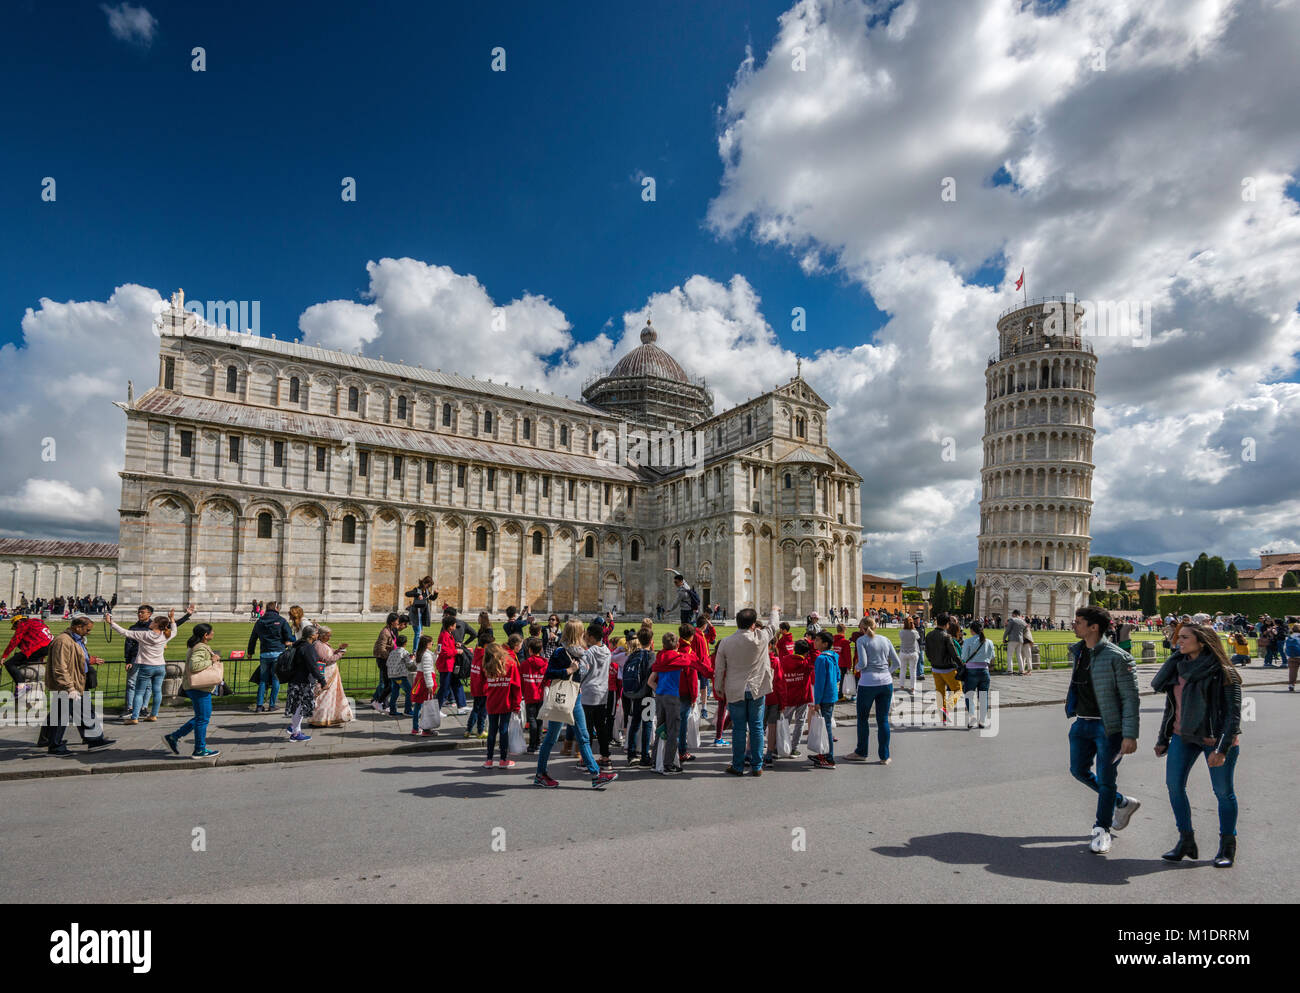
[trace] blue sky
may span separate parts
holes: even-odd
[[[1145,561],[1300,546],[1300,472],[1292,453],[1300,422],[1300,171],[1294,93],[1300,91],[1300,7],[1253,0],[1040,3],[825,0],[633,4],[224,3],[20,2],[6,5],[0,76],[6,96],[0,166],[0,393],[8,401],[0,445],[0,534],[109,539],[117,532],[124,419],[109,404],[158,375],[150,308],[178,286],[193,300],[260,301],[260,333],[297,337],[300,318],[327,344],[572,395],[632,345],[647,314],[683,368],[708,377],[721,409],[771,388],[796,368],[830,404],[830,443],[862,476],[866,570],[909,575],[912,548],[932,567],[975,558],[983,458],[985,363],[1022,266],[1030,292],[1141,305],[1153,316],[1150,340],[1098,338],[1093,547]],[[498,308],[511,316],[501,338],[476,332]],[[357,203],[339,198],[343,176],[356,178]],[[190,71],[194,46],[206,49],[206,72]],[[41,202],[45,176],[57,180],[57,202]],[[506,49],[506,73],[490,71],[495,46]],[[656,202],[641,200],[644,175],[656,179]],[[57,463],[41,455],[45,437],[59,441]],[[807,313],[807,331],[791,330],[793,307]]]
[[[0,342],[17,340],[22,312],[40,299],[101,299],[129,280],[166,291],[182,285],[190,298],[262,300],[262,333],[296,337],[301,310],[322,299],[361,299],[369,259],[409,256],[474,274],[498,300],[530,292],[548,297],[573,323],[574,337],[585,340],[651,295],[698,273],[723,281],[740,272],[754,286],[773,325],[796,304],[807,309],[809,327],[799,349],[862,342],[882,320],[864,289],[833,274],[806,277],[791,254],[742,237],[718,238],[703,223],[723,172],[717,149],[718,110],[749,44],[761,53],[771,44],[784,3],[763,0],[745,4],[586,5],[578,12],[536,3],[369,5],[226,3],[209,7],[149,1],[158,28],[148,47],[112,38],[104,11],[94,4],[31,5],[9,15],[0,84],[25,98],[8,103],[7,150],[0,160],[0,222],[7,234],[0,258]],[[640,174],[656,178],[657,202],[642,202]],[[44,176],[57,179],[57,203],[40,201]],[[206,48],[207,72],[191,72],[191,48]],[[357,179],[357,202],[341,202],[340,180]],[[506,48],[506,72],[489,70],[494,46]]]

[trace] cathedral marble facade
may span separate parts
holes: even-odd
[[[738,608],[779,606],[790,616],[858,602],[861,595],[860,477],[828,446],[825,403],[800,376],[724,413],[681,425],[502,384],[258,336],[204,333],[176,306],[162,318],[157,386],[127,401],[118,567],[119,602],[196,603],[215,617],[246,617],[252,599],[297,603],[317,618],[372,619],[406,604],[402,592],[432,574],[442,601],[473,612],[529,603],[535,612],[584,613],[612,609],[640,617],[673,603],[672,569],[732,615]],[[645,394],[658,396],[681,367],[664,362],[651,333],[611,380],[628,396],[629,367],[647,378]],[[711,395],[687,381],[696,403],[711,411]]]

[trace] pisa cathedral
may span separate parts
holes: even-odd
[[[120,405],[127,420],[120,517],[118,592],[121,603],[197,604],[217,618],[243,618],[254,598],[301,604],[311,617],[370,620],[406,604],[402,592],[429,573],[443,601],[473,612],[529,603],[535,612],[588,613],[609,609],[643,616],[672,603],[671,569],[727,611],[778,606],[789,616],[861,602],[860,477],[828,445],[825,403],[801,376],[717,415],[711,393],[659,346],[648,322],[638,347],[585,387],[581,401],[458,375],[247,334],[213,334],[185,310],[179,293],[161,317],[158,385]],[[642,428],[650,442],[629,449],[624,440]]]
[[[976,614],[1005,617],[1016,609],[1056,621],[1072,621],[1076,607],[1088,604],[1091,497],[1096,358],[1092,346],[1077,333],[1084,309],[1070,296],[1039,299],[1004,312],[998,322],[999,349],[986,368],[986,418],[983,448],[981,520],[976,577]]]

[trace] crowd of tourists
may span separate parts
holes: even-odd
[[[116,593],[108,600],[101,596],[57,596],[49,598],[39,597],[29,600],[25,593],[20,593],[19,599],[16,605],[12,607],[4,600],[0,599],[0,619],[33,615],[45,617],[55,616],[67,619],[74,613],[83,613],[93,615],[101,615],[116,605]]]
[[[759,777],[776,762],[804,758],[811,770],[833,772],[840,762],[867,763],[875,738],[877,763],[892,764],[891,710],[895,693],[922,694],[927,665],[942,724],[956,722],[962,697],[967,728],[988,727],[990,676],[995,650],[983,619],[937,614],[933,627],[904,615],[898,647],[878,630],[878,618],[869,614],[854,624],[807,615],[799,638],[774,608],[764,620],[751,608],[737,612],[735,634],[719,638],[712,615],[681,577],[675,577],[680,624],[657,639],[650,617],[616,635],[613,612],[585,621],[549,615],[544,623],[527,608],[508,607],[500,639],[485,611],[471,627],[450,604],[432,624],[437,593],[429,576],[406,593],[410,609],[389,614],[371,649],[378,678],[367,705],[390,715],[409,717],[411,736],[439,735],[445,716],[467,717],[463,736],[485,740],[484,768],[511,769],[527,755],[534,785],[552,790],[561,784],[549,773],[556,745],[600,791],[621,777],[614,763],[666,778],[681,774],[696,757],[713,703],[713,746],[731,749],[724,775]],[[1191,769],[1203,755],[1218,802],[1220,840],[1214,864],[1228,867],[1235,860],[1237,803],[1233,780],[1239,753],[1242,684],[1236,667],[1252,661],[1241,623],[1232,622],[1228,651],[1215,625],[1187,616],[1169,619],[1164,633],[1172,649],[1150,686],[1166,695],[1154,751],[1166,759],[1166,784],[1179,841],[1165,859],[1198,858],[1186,788]],[[1067,704],[1070,772],[1097,795],[1090,849],[1104,855],[1142,803],[1117,788],[1122,757],[1136,751],[1140,713],[1136,664],[1129,651],[1134,623],[1117,624],[1104,608],[1089,606],[1076,611]],[[283,688],[288,741],[306,742],[305,725],[330,727],[355,718],[337,666],[349,645],[332,646],[329,626],[311,622],[296,605],[283,616],[274,601],[260,606],[246,654],[258,659],[256,712],[275,712]],[[55,638],[37,616],[19,621],[4,657],[16,684],[24,667],[45,662],[47,689],[77,699],[93,686],[96,663],[84,644],[92,618],[75,612],[66,631]],[[125,640],[129,668],[123,724],[157,720],[166,647],[190,618],[142,605],[130,629],[104,618]],[[218,756],[206,739],[214,692],[224,681],[223,662],[212,648],[213,625],[199,623],[188,636],[181,693],[191,701],[193,717],[162,741],[173,754],[192,733],[195,758]],[[1292,692],[1300,659],[1300,620],[1260,618],[1253,626],[1267,659],[1286,658]],[[111,745],[93,714],[70,721],[63,708],[52,707],[40,742],[52,755],[67,755],[66,726],[75,723],[89,750]],[[1009,673],[1030,672],[1034,633],[1044,626],[1014,610],[1004,629]],[[845,699],[856,704],[856,746],[837,761],[834,706]]]

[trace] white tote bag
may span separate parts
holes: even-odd
[[[790,757],[792,750],[792,734],[790,721],[783,716],[778,720],[777,727],[777,751],[778,757]]]
[[[847,698],[852,697],[856,694],[857,684],[853,672],[850,670],[845,672],[842,682],[841,695]]]
[[[421,730],[436,730],[440,727],[442,720],[442,712],[435,698],[423,702],[420,710],[419,725]]]
[[[620,734],[624,724],[624,719],[625,715],[621,696],[616,701],[614,713],[614,730],[616,735]]]
[[[687,716],[686,738],[687,744],[687,749],[692,752],[698,750],[700,746],[700,719],[698,707],[693,705]]]
[[[664,771],[665,752],[666,747],[665,739],[658,737],[656,746],[654,767],[654,771],[661,773]]]
[[[539,720],[543,722],[557,721],[567,725],[574,725],[574,707],[580,693],[580,683],[565,679],[555,679],[547,688],[538,716]]]
[[[508,749],[511,754],[521,754],[526,751],[527,747],[523,730],[522,721],[518,711],[510,715],[508,734]]]
[[[808,753],[814,755],[823,755],[829,751],[829,742],[826,721],[819,712],[810,718],[807,740]]]

